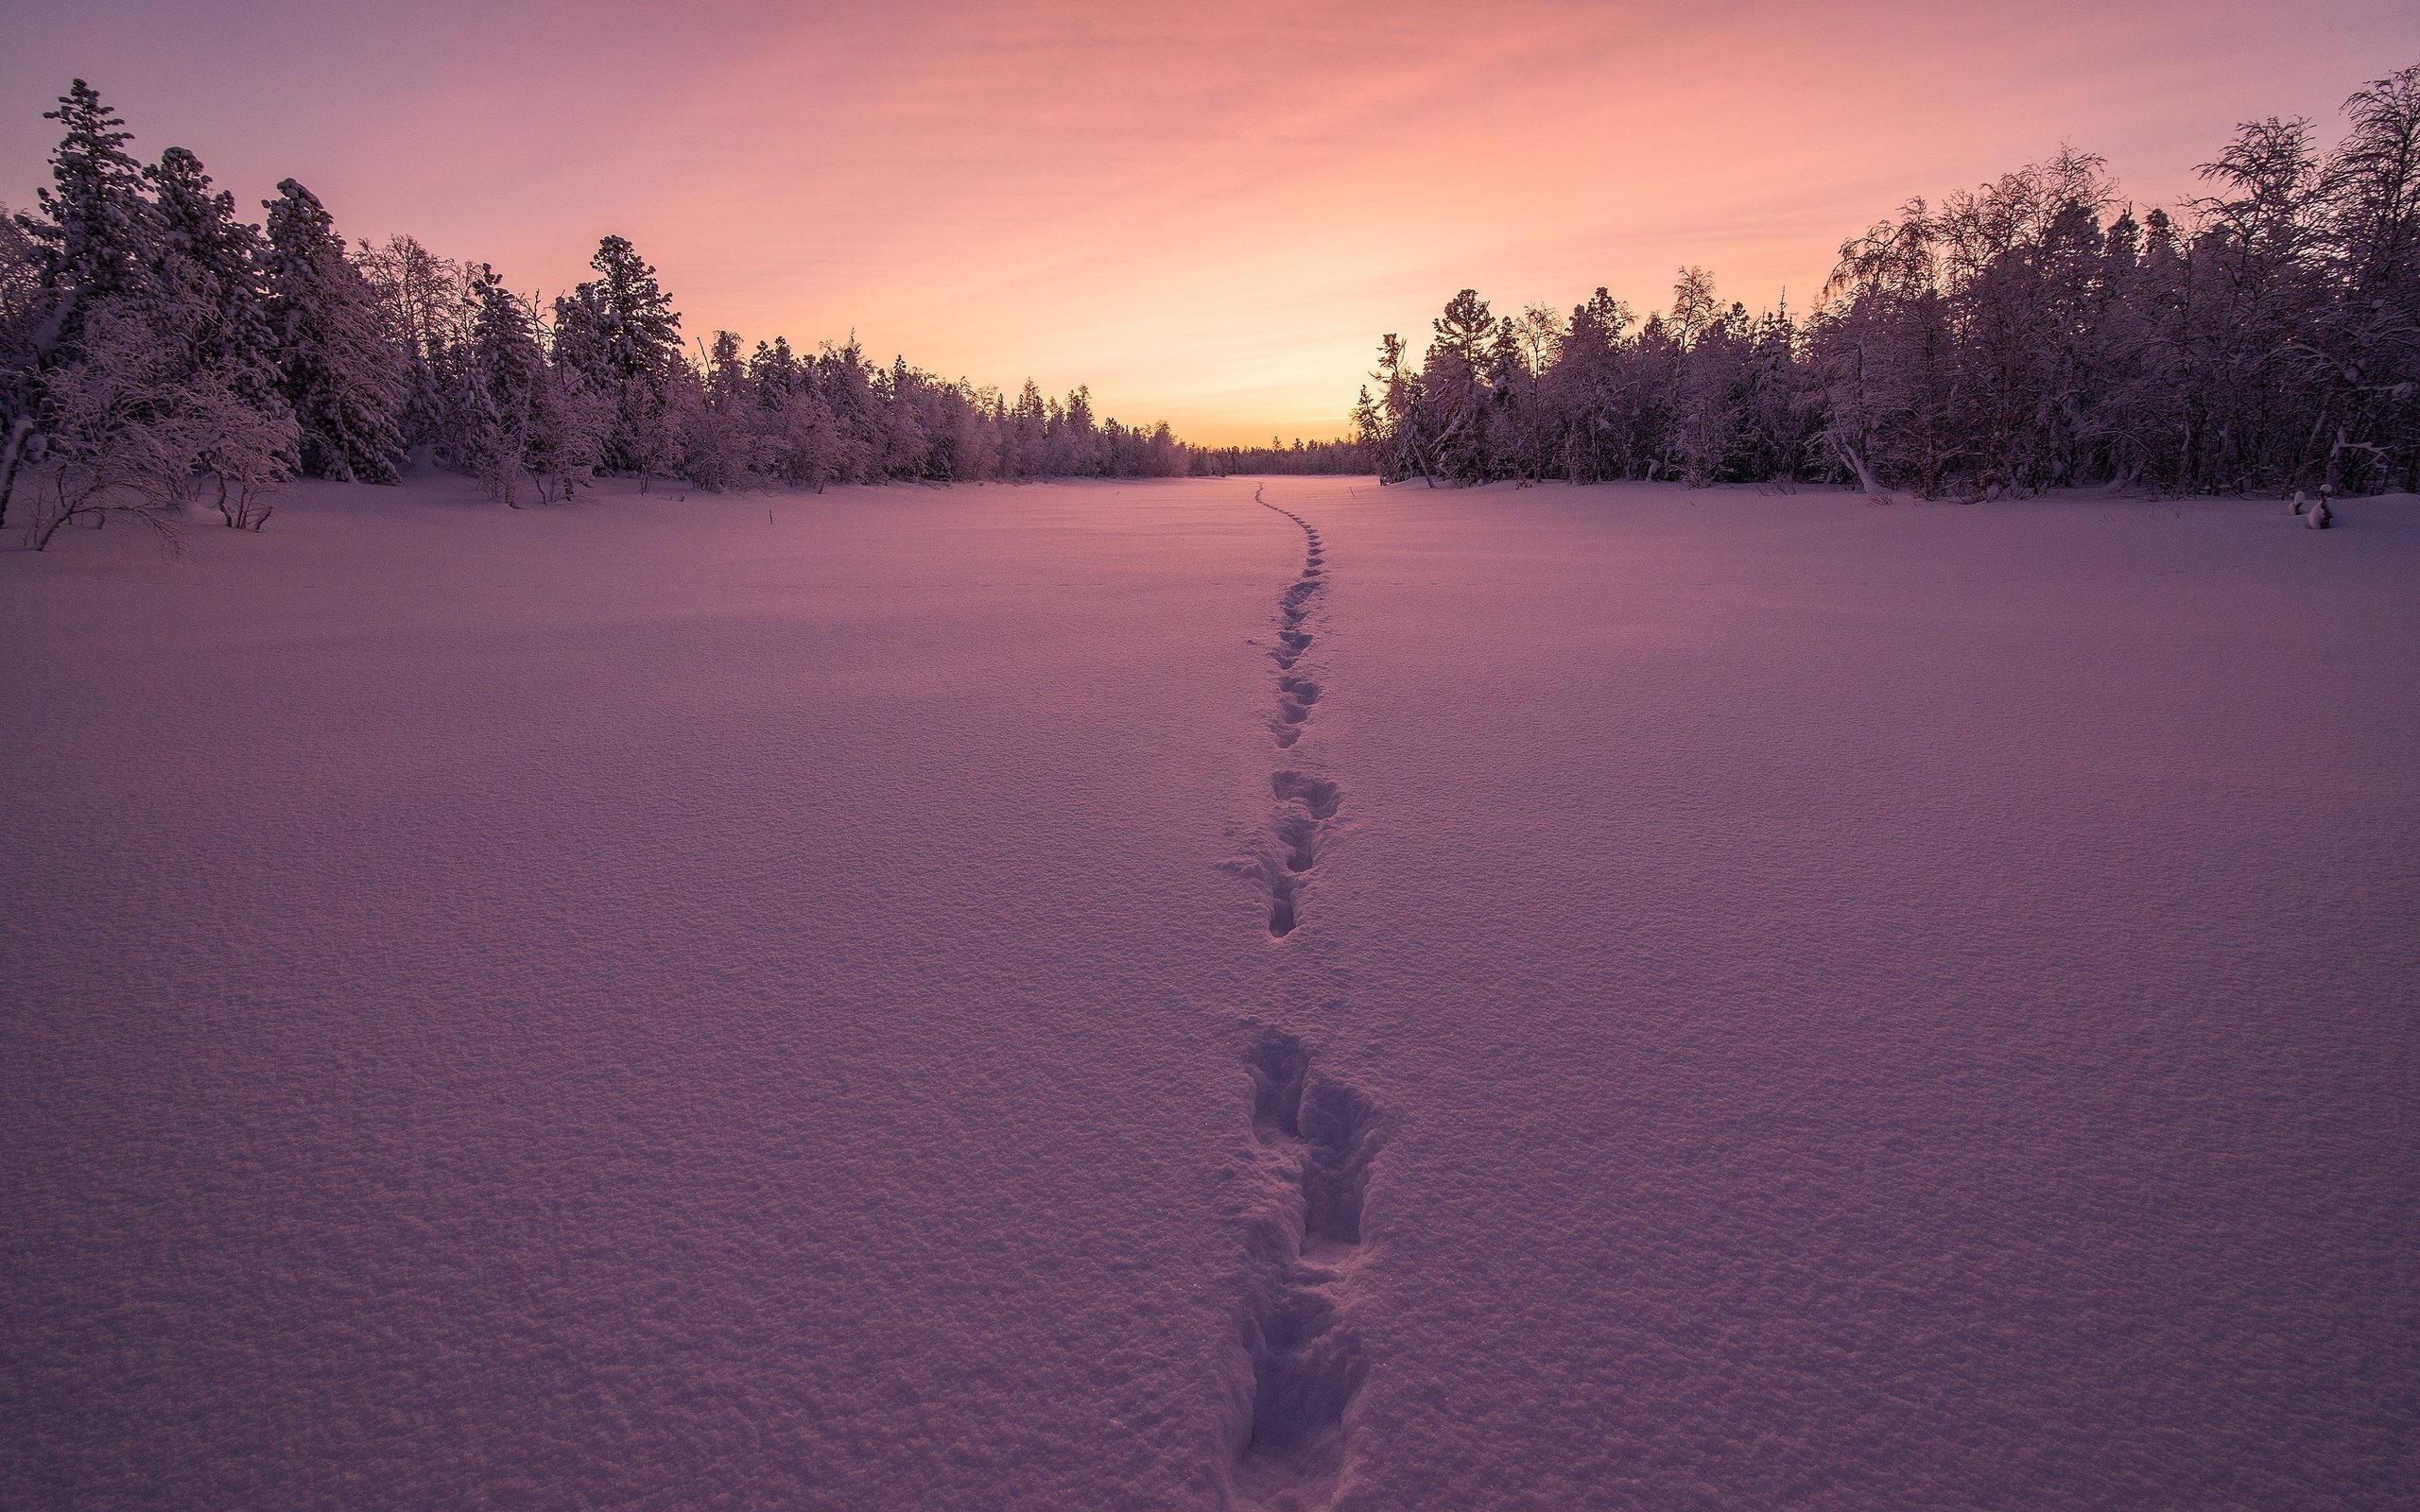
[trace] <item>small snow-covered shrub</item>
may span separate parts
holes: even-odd
[[[229,529],[260,531],[274,511],[265,498],[291,476],[300,443],[298,425],[289,412],[267,414],[237,400],[221,386],[187,396],[210,416],[199,455],[201,473],[216,489],[216,505]]]

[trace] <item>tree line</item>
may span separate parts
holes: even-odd
[[[1356,437],[1322,440],[1295,439],[1289,446],[1274,437],[1268,446],[1193,447],[1193,472],[1198,475],[1222,476],[1243,474],[1369,475],[1373,471],[1368,448]]]
[[[1819,304],[1806,316],[1722,302],[1702,268],[1684,268],[1667,309],[1641,320],[1601,288],[1567,315],[1539,305],[1501,318],[1472,289],[1448,302],[1419,362],[1390,334],[1355,411],[1358,436],[1382,480],[1464,484],[1501,479],[1855,484],[1864,490],[1979,499],[2090,484],[2187,493],[2420,490],[2420,64],[2369,83],[2346,100],[2342,142],[2325,151],[2309,120],[2248,122],[2200,173],[2206,194],[2136,217],[2098,157],[2071,150],[1932,206],[1918,198],[1843,245]]]
[[[1145,429],[1097,417],[1088,388],[1046,399],[1029,380],[1014,396],[894,362],[870,362],[855,339],[808,352],[720,331],[692,349],[657,274],[624,237],[602,238],[588,280],[550,302],[511,289],[491,266],[439,257],[407,235],[354,249],[315,194],[289,178],[255,226],[182,146],[147,164],[127,151],[131,135],[93,87],[78,78],[46,116],[63,130],[35,210],[0,218],[0,525],[15,505],[37,547],[70,522],[214,505],[229,526],[256,529],[268,519],[270,491],[291,475],[392,484],[416,461],[473,475],[506,504],[562,501],[599,473],[706,488],[1184,474],[1201,464],[1164,423]]]

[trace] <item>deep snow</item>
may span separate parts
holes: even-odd
[[[262,536],[195,524],[181,561],[121,527],[0,560],[0,754],[14,791],[1,859],[0,1503],[92,1506],[2215,1506],[2409,1507],[2419,1432],[2420,507],[2356,499],[2314,533],[2272,503],[2068,500],[1964,507],[1648,487],[1443,491],[1289,479],[638,499],[508,513],[455,483],[294,490]]]

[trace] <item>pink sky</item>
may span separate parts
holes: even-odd
[[[1505,311],[1537,300],[1567,307],[1601,283],[1643,310],[1662,302],[1679,264],[1705,265],[1730,298],[1810,303],[1841,240],[1908,197],[1968,185],[2068,144],[2103,153],[2137,200],[2175,200],[2236,120],[2276,112],[2325,119],[2359,82],[2420,59],[2420,8],[2406,4],[2033,4],[1992,9],[1913,4],[1201,6],[627,4],[480,6],[186,5],[17,3],[0,56],[0,199],[28,202],[52,136],[39,113],[79,73],[128,116],[143,154],[186,145],[249,206],[289,173],[314,187],[355,238],[408,230],[440,253],[493,262],[514,286],[555,292],[577,279],[600,234],[625,233],[657,265],[694,335],[722,327],[805,345],[856,332],[873,353],[986,383],[1090,384],[1102,411],[1210,442],[1337,433],[1382,332],[1417,333],[1458,287],[1476,285]]]

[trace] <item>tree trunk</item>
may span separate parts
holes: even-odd
[[[4,450],[0,450],[0,529],[6,526],[8,507],[26,446],[35,428],[31,417],[20,416],[12,422]]]
[[[1857,477],[1860,491],[1870,496],[1881,496],[1885,491],[1873,472],[1869,463],[1858,449],[1844,443],[1836,443],[1836,450],[1840,459]]]

